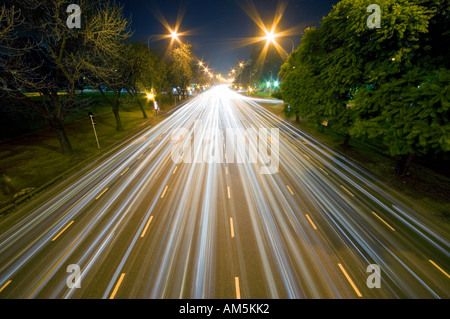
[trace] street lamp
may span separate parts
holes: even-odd
[[[265,30],[266,34],[267,35],[263,38],[267,40],[267,43],[273,43],[275,42],[275,38],[278,36],[274,34],[273,30],[269,32],[268,30]]]
[[[292,45],[292,49],[291,53],[294,51],[295,47],[294,41],[292,39],[288,39],[291,41]]]
[[[171,35],[172,40],[178,40],[178,37],[179,35],[176,31],[170,30],[171,34],[170,37]]]

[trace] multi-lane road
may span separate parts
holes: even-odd
[[[20,210],[0,218],[0,299],[15,298],[450,298],[449,234],[447,225],[435,225],[372,176],[336,152],[267,111],[254,99],[239,94],[224,86],[217,86],[189,100],[157,125],[146,128],[98,160],[24,206]]]

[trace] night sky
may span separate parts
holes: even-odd
[[[262,31],[241,7],[247,0],[120,0],[124,5],[124,11],[126,18],[131,16],[132,22],[131,28],[134,32],[132,40],[146,42],[152,34],[167,34],[168,32],[154,14],[159,11],[171,26],[175,26],[178,16],[182,16],[179,32],[188,32],[189,35],[181,37],[181,41],[187,41],[193,45],[193,51],[197,57],[204,60],[210,68],[214,68],[214,73],[226,73],[241,60],[245,60],[249,58],[251,50],[251,45],[242,46],[246,38],[260,36]],[[310,26],[318,25],[323,16],[326,16],[332,7],[339,0],[289,0],[278,28],[279,31],[288,29],[295,26],[300,26],[298,34],[278,40],[286,51],[291,52],[293,41],[296,48],[301,38],[301,31]],[[262,19],[269,28],[279,2],[275,0],[254,0],[253,3]],[[153,42],[154,36],[150,40],[150,48],[169,46],[170,40],[168,39]]]

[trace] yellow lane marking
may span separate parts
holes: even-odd
[[[55,241],[68,227],[72,225],[71,224],[75,221],[71,221],[68,225],[57,234],[52,240],[53,241]]]
[[[234,238],[234,229],[233,220],[234,219],[230,218],[230,225],[231,237]]]
[[[374,212],[372,211],[373,214],[378,218],[387,226],[393,231],[395,231],[395,229],[391,226],[379,216]]]
[[[226,174],[228,174],[228,167],[226,167]]]
[[[362,297],[361,293],[359,291],[347,273],[343,267],[339,262],[338,265],[345,276],[358,296],[358,297]]]
[[[176,166],[172,174],[175,174],[177,170],[178,166]]]
[[[153,216],[150,216],[150,217],[140,237],[142,237],[140,238],[144,237],[147,230],[153,218]]]
[[[115,296],[119,288],[119,287],[121,284],[125,275],[125,273],[122,273],[112,293],[109,299],[114,299]]]
[[[7,281],[0,289],[0,293],[1,292],[13,281],[11,280]]]
[[[313,222],[308,214],[305,214],[310,223],[311,223],[312,227],[316,230],[317,228]]]
[[[231,197],[230,192],[230,188],[231,187],[227,186],[228,197],[230,200]]]
[[[293,191],[291,189],[287,184],[286,186],[287,188],[291,194],[292,195],[294,195]]]
[[[239,282],[239,277],[235,277],[235,283],[236,295],[236,299],[241,299],[240,291]]]
[[[319,169],[320,169],[327,175],[329,175],[323,168],[319,167]]]
[[[101,194],[96,197],[96,201],[97,200],[109,189],[107,187]]]
[[[122,176],[129,170],[129,166],[121,175]]]
[[[444,274],[449,278],[450,278],[450,275],[441,268],[435,263],[431,260],[428,261],[432,264]]]
[[[161,198],[164,198],[164,196],[168,188],[168,186],[166,186],[161,196]]]
[[[354,194],[353,194],[347,189],[342,185],[340,186],[353,197],[354,197]]]
[[[137,158],[140,159],[144,156],[144,153],[143,153]]]

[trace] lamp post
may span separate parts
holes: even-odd
[[[100,146],[96,131],[95,127],[94,116],[92,112],[89,112],[88,114],[90,118],[94,133],[98,148],[100,149]]]
[[[244,66],[243,62],[241,62],[240,61],[239,66],[241,70],[239,76],[240,78],[239,83],[240,87],[242,85],[241,80],[242,82],[242,72],[243,72],[242,70]]]
[[[291,41],[292,45],[292,49],[291,54],[295,49],[295,44],[293,40],[292,39],[288,39]]]

